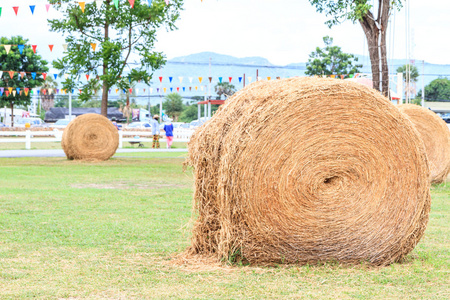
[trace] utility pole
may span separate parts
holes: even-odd
[[[424,80],[424,59],[422,62],[422,103],[421,103],[423,108],[424,106],[425,108],[425,97]]]

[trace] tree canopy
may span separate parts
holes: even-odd
[[[342,52],[341,48],[337,46],[333,46],[333,38],[326,36],[323,39],[325,46],[324,48],[317,47],[315,51],[310,54],[308,61],[306,64],[306,68],[305,75],[314,75],[353,74],[358,72],[362,65],[353,63],[358,62],[358,58],[353,55]]]
[[[183,112],[184,106],[181,95],[177,93],[170,93],[165,97],[166,99],[163,103],[163,110],[164,108],[166,114],[171,117],[174,121],[177,121],[179,116]]]
[[[341,23],[347,20],[354,22],[359,22],[365,34],[367,40],[372,70],[372,77],[374,88],[378,90],[387,96],[389,91],[389,73],[387,60],[386,37],[391,8],[401,9],[403,0],[378,0],[374,2],[367,0],[308,0],[315,7],[318,12],[323,13],[330,19],[325,22],[330,27]],[[376,3],[375,8],[371,3]]]
[[[0,106],[8,106],[13,110],[14,106],[28,106],[31,102],[31,89],[41,85],[44,81],[43,74],[49,70],[47,66],[47,61],[43,59],[40,55],[34,53],[32,46],[27,45],[28,40],[20,36],[9,38],[4,37],[0,38],[0,44],[7,45],[12,45],[8,53],[3,46],[0,51],[0,71],[2,74],[0,78],[0,88],[3,89],[0,98]],[[14,127],[14,121],[12,117],[11,124]]]
[[[235,86],[227,82],[219,82],[221,83],[217,83],[215,87],[214,86],[215,91],[220,99],[222,95],[224,95],[226,99],[227,98],[236,92],[236,90]]]
[[[68,78],[63,82],[64,88],[70,89],[76,87],[82,89],[81,100],[88,100],[93,94],[95,85],[100,82],[103,90],[102,96],[101,113],[106,116],[108,103],[108,89],[115,85],[121,89],[129,89],[135,82],[142,81],[148,84],[154,71],[162,66],[166,62],[163,53],[154,51],[157,30],[164,26],[167,30],[174,30],[176,21],[182,8],[183,0],[171,0],[169,4],[162,0],[152,0],[150,7],[145,0],[138,0],[131,2],[127,0],[105,0],[101,2],[86,2],[83,11],[78,3],[71,0],[49,0],[55,9],[63,13],[62,19],[48,20],[52,31],[60,32],[66,35],[67,50],[63,58],[54,61],[54,67],[60,70],[62,74],[68,74]],[[80,83],[79,76],[83,76],[88,73],[87,82]],[[129,61],[134,55],[139,55],[139,62]]]
[[[435,101],[450,100],[450,81],[448,78],[444,77],[445,78],[441,77],[432,81],[427,85],[425,87],[425,99],[428,101]],[[422,94],[422,91],[419,91],[417,97],[421,98]]]
[[[405,65],[398,67],[396,71],[398,73],[402,73],[403,75],[403,80],[405,89],[404,90],[405,95],[405,99],[409,99],[408,94],[412,95],[416,94],[416,84],[414,84],[418,81],[419,73],[419,72],[416,66],[408,64],[405,64]]]

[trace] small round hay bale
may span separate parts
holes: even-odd
[[[92,113],[79,116],[70,122],[63,132],[61,144],[64,151],[68,159],[75,160],[106,160],[112,157],[115,153],[119,144],[119,136],[117,128],[105,117],[101,115]]]
[[[414,125],[424,143],[429,163],[432,183],[442,183],[450,172],[450,131],[445,121],[432,111],[417,105],[412,104],[398,105],[399,110],[406,115]]]
[[[413,126],[389,101],[371,89],[359,84],[332,79],[292,78],[273,81],[255,82],[230,97],[210,121],[198,129],[189,143],[189,156],[185,164],[193,166],[195,183],[194,202],[194,224],[191,245],[185,253],[186,258],[192,255],[214,255],[220,260],[232,261],[241,260],[256,264],[291,263],[303,264],[334,260],[346,263],[368,262],[374,265],[385,265],[399,260],[412,250],[421,238],[426,227],[430,205],[429,169],[423,144]]]

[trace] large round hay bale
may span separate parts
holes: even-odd
[[[431,181],[434,183],[440,183],[445,180],[450,171],[450,131],[445,121],[432,111],[417,105],[412,104],[398,105],[399,110],[406,115],[414,125],[424,143],[430,168]]]
[[[83,160],[106,160],[112,157],[115,153],[118,147],[119,141],[119,136],[117,128],[105,117],[101,115],[92,113],[79,116],[70,122],[63,132],[61,144],[64,151],[68,159]]]
[[[194,202],[195,218],[191,245],[185,255],[213,255],[222,260],[241,260],[259,264],[282,263],[313,263],[332,260],[348,263],[367,262],[376,265],[385,265],[399,260],[412,250],[421,238],[426,227],[430,205],[429,172],[424,146],[413,126],[387,99],[363,85],[334,79],[292,78],[253,83],[229,98],[210,121],[198,129],[189,143],[189,156],[186,163],[193,166],[195,183]]]

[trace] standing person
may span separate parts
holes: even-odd
[[[159,137],[160,132],[158,119],[159,121],[159,117],[158,115],[154,115],[152,120],[151,121],[152,131],[153,139],[152,148],[156,148],[158,149],[160,148]]]
[[[164,126],[164,129],[167,140],[167,148],[170,149],[173,141],[173,124],[171,123],[171,119],[168,119],[168,120]]]

